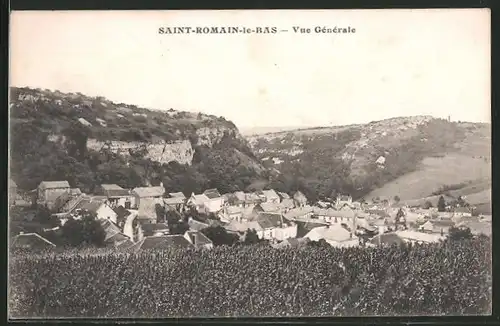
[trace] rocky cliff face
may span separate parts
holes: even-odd
[[[80,94],[67,94],[57,91],[23,88],[12,88],[11,93],[11,116],[13,123],[33,122],[39,129],[44,131],[48,134],[47,139],[52,142],[65,143],[65,137],[61,131],[72,123],[78,122],[90,130],[90,134],[87,142],[87,149],[98,151],[105,149],[124,156],[128,156],[135,153],[145,158],[161,163],[167,163],[175,161],[181,164],[191,165],[197,147],[202,146],[211,148],[217,145],[227,136],[234,138],[243,147],[243,152],[251,152],[246,141],[232,123],[220,117],[198,113],[179,111],[171,109],[163,111],[140,108],[133,105],[117,104],[100,97],[90,97]]]

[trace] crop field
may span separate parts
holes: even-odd
[[[9,280],[9,313],[12,318],[34,317],[153,317],[224,316],[338,316],[383,315],[463,315],[486,314],[491,313],[491,244],[489,238],[482,237],[476,239],[430,245],[408,245],[388,247],[339,249],[309,246],[302,249],[275,249],[264,246],[217,247],[209,251],[183,250],[152,251],[137,253],[102,253],[94,255],[89,252],[45,253],[36,255],[21,253],[11,254]]]

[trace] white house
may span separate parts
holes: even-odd
[[[263,190],[258,193],[258,194],[263,196],[265,200],[265,202],[277,204],[281,203],[280,202],[280,196],[272,189],[268,190]]]
[[[352,204],[352,197],[349,195],[338,195],[336,199],[335,206],[338,210],[339,209],[346,205],[350,207]]]
[[[315,227],[304,236],[312,241],[318,241],[323,239],[329,244],[334,247],[353,247],[359,245],[359,239],[351,232],[339,225],[335,224],[336,225],[327,226]]]
[[[206,213],[214,213],[219,211],[223,208],[224,204],[224,199],[220,194],[217,189],[209,189],[204,191],[203,195],[205,195],[208,199],[203,204],[205,208]]]
[[[258,223],[261,229],[261,230],[256,232],[260,239],[282,241],[289,238],[293,238],[297,236],[297,227],[296,223],[291,222],[285,219],[282,214],[276,213],[268,213],[260,212],[253,221]]]
[[[95,214],[98,220],[108,220],[116,224],[117,222],[117,214],[110,206],[106,204],[104,200],[99,199],[95,200],[96,199],[90,198],[85,198],[80,201],[73,209],[69,214],[78,214],[82,210],[91,212]]]

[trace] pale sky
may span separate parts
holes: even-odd
[[[103,96],[111,100],[148,108],[199,111],[227,118],[241,128],[301,126],[305,127],[361,123],[398,116],[423,115],[478,122],[490,122],[490,11],[485,9],[441,9],[437,10],[233,11],[133,11],[15,12],[11,14],[10,82],[12,86],[30,87],[81,93],[91,96]],[[235,26],[241,27],[274,26],[288,31],[275,34],[209,34],[159,35],[158,27]],[[356,28],[353,34],[299,34],[293,32],[293,26],[313,28],[317,26]]]

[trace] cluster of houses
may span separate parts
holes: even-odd
[[[270,189],[253,192],[238,192],[222,194],[216,189],[207,189],[203,193],[186,196],[180,192],[169,193],[163,186],[140,187],[132,189],[125,189],[115,184],[101,184],[94,194],[84,194],[77,188],[72,188],[67,181],[44,181],[28,195],[31,205],[46,206],[63,224],[70,218],[79,219],[83,212],[93,212],[106,231],[106,241],[116,247],[136,250],[152,248],[181,247],[212,248],[213,244],[201,231],[212,225],[222,226],[227,232],[238,235],[242,241],[250,230],[254,230],[259,238],[267,240],[274,247],[300,246],[311,241],[324,241],[334,247],[370,246],[398,242],[426,243],[439,242],[447,236],[451,227],[467,226],[476,234],[482,233],[491,234],[491,216],[474,217],[467,208],[457,208],[450,212],[439,212],[433,208],[408,207],[400,204],[386,202],[368,203],[354,202],[351,196],[341,195],[331,201],[320,201],[311,206],[304,193],[297,191],[291,195]],[[178,216],[188,216],[189,229],[183,234],[169,234],[169,227],[165,221],[160,221],[156,213],[162,211],[176,211]],[[33,242],[46,245],[48,241],[35,234],[19,234],[13,242],[20,244]],[[12,180],[9,198],[18,198]],[[195,216],[205,216],[201,220]]]

